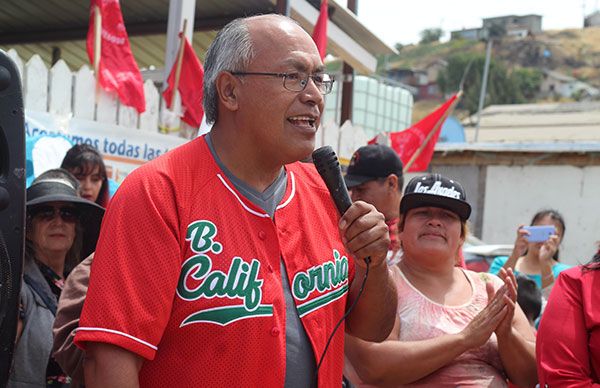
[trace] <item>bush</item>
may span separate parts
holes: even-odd
[[[543,79],[543,74],[539,69],[533,68],[518,68],[513,71],[511,75],[514,79],[514,81],[523,97],[527,100],[531,100],[535,98],[540,89],[541,84]]]
[[[430,28],[424,30],[420,32],[420,35],[421,39],[419,43],[422,44],[426,44],[436,42],[438,42],[443,35],[444,33],[442,29],[440,28]]]
[[[447,68],[439,73],[437,82],[440,89],[444,94],[452,93],[458,90],[464,74],[463,95],[459,107],[468,110],[470,114],[476,113],[478,107],[480,90],[485,61],[485,56],[481,54],[457,54],[449,58]],[[521,90],[520,77],[530,80],[527,76],[515,76],[509,73],[505,66],[501,63],[491,60],[488,78],[488,83],[486,97],[484,101],[484,106],[495,104],[512,104],[525,102],[524,96]],[[471,65],[468,72],[465,71],[471,62]]]

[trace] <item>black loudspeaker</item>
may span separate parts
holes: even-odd
[[[0,49],[0,387],[4,387],[8,379],[14,347],[18,316],[19,295],[23,265],[24,247],[25,201],[25,132],[23,103],[21,81],[16,64]]]

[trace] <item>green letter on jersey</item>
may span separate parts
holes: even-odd
[[[321,293],[326,292],[316,298],[297,306],[300,317],[301,317],[343,296],[348,291],[348,259],[344,255],[342,258],[337,250],[333,250],[334,261],[329,261],[310,268],[306,271],[297,273],[294,277],[292,287],[292,292],[295,298],[301,301],[308,299],[311,294],[316,291]]]
[[[188,227],[186,237],[186,241],[191,241],[190,246],[191,250],[196,253],[203,253],[208,251],[212,248],[215,253],[220,253],[220,244],[214,243],[213,239],[217,233],[217,229],[213,222],[205,220],[192,222]],[[212,247],[218,248],[216,250]]]

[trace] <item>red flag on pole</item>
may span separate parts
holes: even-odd
[[[182,120],[194,128],[199,128],[204,113],[203,108],[203,78],[204,74],[203,67],[188,39],[184,37],[184,48],[183,55],[181,59],[180,76],[177,88],[180,94],[183,107],[184,107],[184,113]],[[176,70],[178,64],[175,62],[168,78],[168,88],[162,93],[167,103],[167,107],[171,108],[172,95],[175,88]]]
[[[101,41],[101,50],[99,68],[97,79],[101,86],[107,91],[117,93],[121,102],[125,105],[133,107],[140,113],[145,111],[145,100],[142,76],[131,51],[129,42],[118,0],[91,0],[90,7],[90,20],[87,38],[87,50],[90,63],[94,64],[94,13],[97,8],[102,16]]]
[[[328,0],[322,0],[320,7],[320,13],[316,24],[313,33],[312,37],[318,49],[322,61],[326,54],[327,42],[327,34],[328,12]]]
[[[452,107],[458,97],[457,93],[430,114],[411,127],[402,131],[390,134],[391,147],[397,152],[405,168],[414,156],[415,158],[405,171],[412,172],[425,171],[428,167],[433,155],[435,145],[439,137],[441,127]]]

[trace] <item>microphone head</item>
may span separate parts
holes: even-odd
[[[351,205],[351,201],[342,176],[339,162],[334,150],[329,146],[324,146],[314,151],[312,155],[315,166],[319,174],[327,187],[338,210],[341,216]]]
[[[322,176],[325,171],[334,171],[339,170],[339,162],[337,156],[335,152],[331,146],[324,146],[315,150],[312,155],[313,162],[318,172]]]

